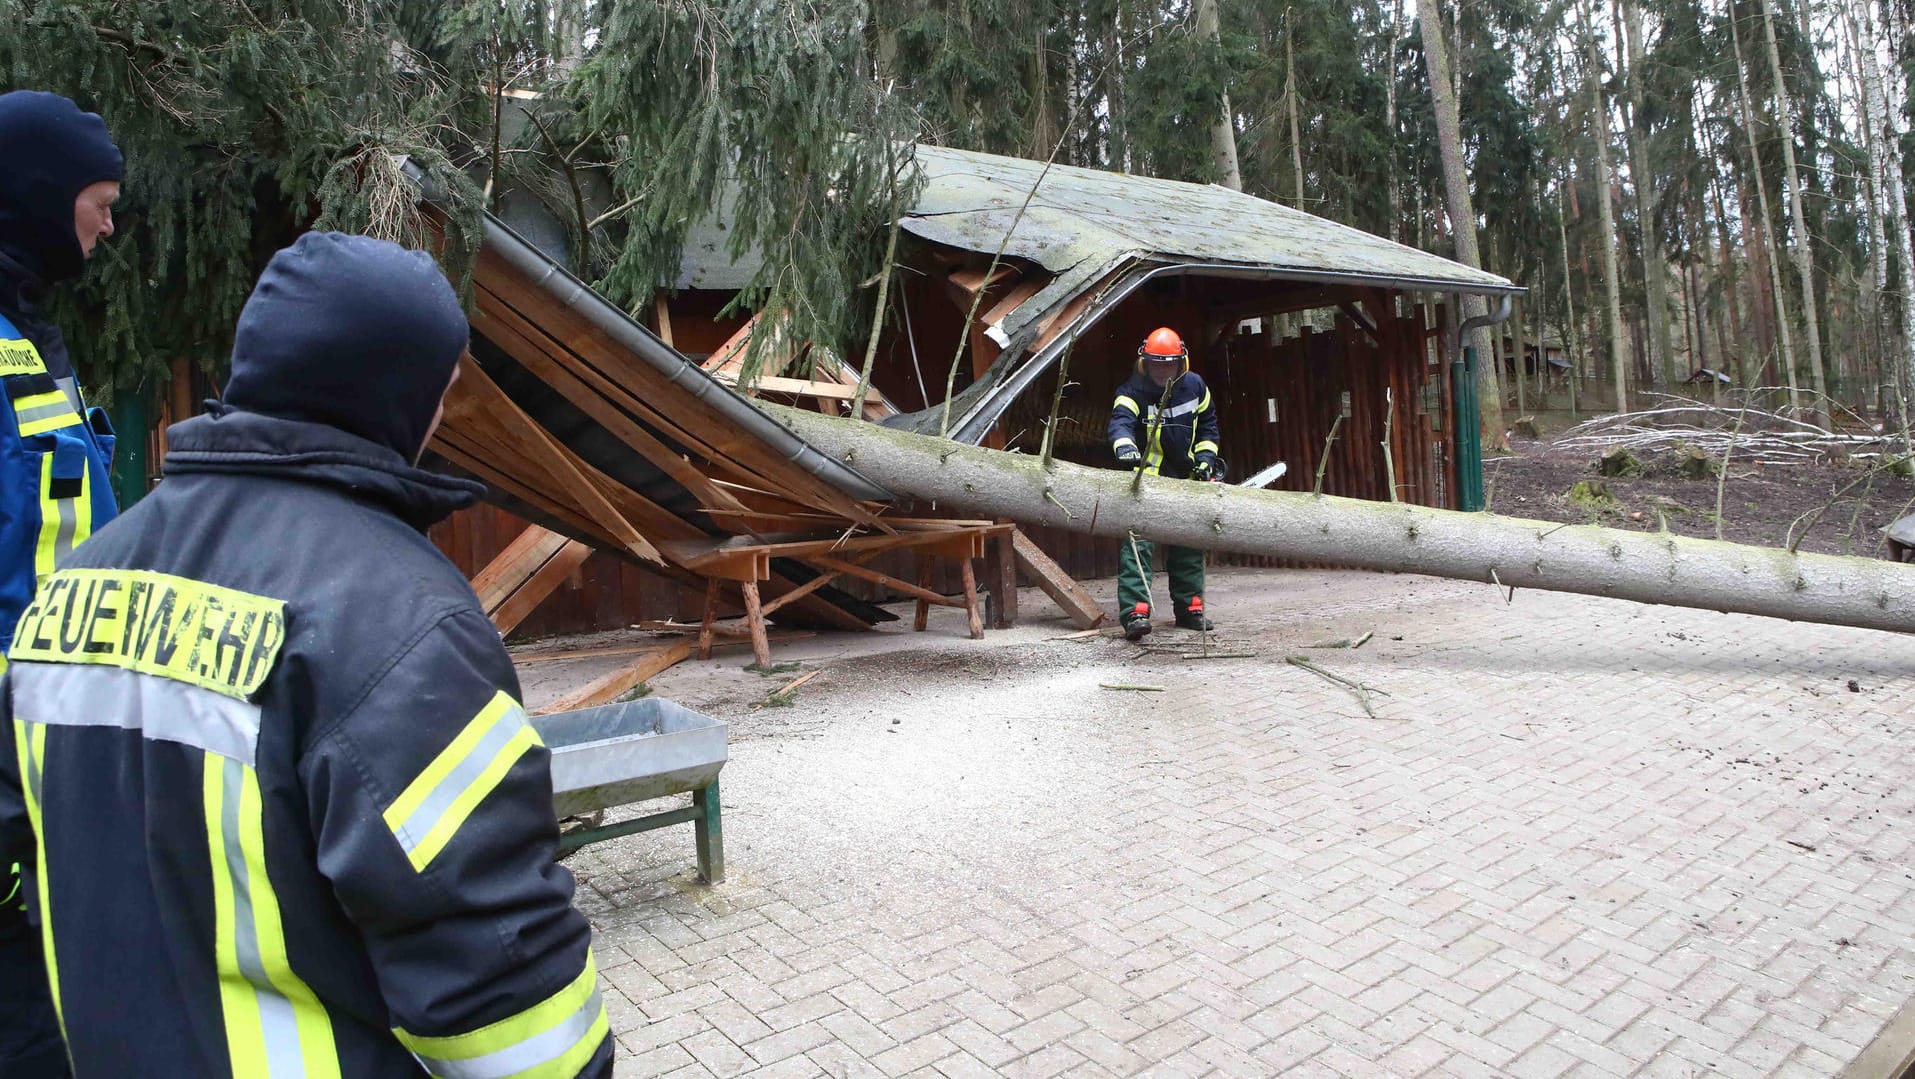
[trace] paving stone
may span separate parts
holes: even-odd
[[[1784,1076],[1838,1073],[1883,1028],[1915,983],[1915,796],[1897,765],[1915,728],[1915,638],[1524,591],[1506,604],[1485,586],[1368,574],[1215,570],[1207,598],[1232,616],[1219,641],[1257,656],[1196,665],[1102,638],[1056,643],[1041,594],[1025,593],[1032,622],[973,643],[948,630],[821,637],[780,647],[827,668],[791,708],[752,713],[714,674],[737,659],[678,666],[653,681],[657,692],[732,723],[732,755],[725,772],[729,881],[710,890],[688,883],[690,836],[678,828],[629,837],[574,854],[581,907],[593,922],[622,1075],[967,1075]],[[1371,720],[1337,687],[1281,662],[1309,642],[1376,630],[1364,649],[1312,653],[1328,669],[1388,692]],[[1161,682],[1164,694],[1110,694],[1104,681]]]

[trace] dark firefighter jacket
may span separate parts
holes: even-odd
[[[1145,472],[1173,478],[1188,478],[1198,454],[1219,454],[1219,423],[1211,395],[1200,376],[1185,371],[1170,384],[1167,402],[1163,390],[1142,372],[1135,372],[1117,390],[1108,426],[1108,439],[1114,452],[1128,442],[1143,454]],[[1162,420],[1158,423],[1161,404]]]
[[[27,887],[42,926],[54,996],[78,1077],[440,1076],[473,1079],[607,1074],[612,1051],[584,918],[571,906],[572,876],[556,864],[549,757],[521,711],[513,666],[465,581],[421,534],[425,525],[474,499],[474,485],[409,468],[396,451],[324,425],[231,410],[174,426],[163,485],[62,563],[21,620],[0,702],[11,745],[0,761],[0,854],[37,867]]]

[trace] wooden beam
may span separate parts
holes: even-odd
[[[655,311],[658,337],[669,347],[676,349],[672,328],[669,307],[666,297],[662,294],[655,296]]]
[[[825,556],[814,556],[804,560],[845,575],[858,577],[889,587],[916,598],[922,603],[933,603],[945,606],[963,606],[963,602],[936,593],[921,585],[910,583],[873,569]]]
[[[1106,620],[1108,614],[1093,595],[1067,573],[1019,529],[1012,532],[1014,552],[1018,563],[1081,630],[1094,628]]]
[[[482,288],[475,290],[480,315],[479,331],[548,386],[693,494],[704,508],[743,508],[739,502],[675,450],[647,430],[623,410],[554,357],[552,349],[563,347],[543,336],[489,291]]]
[[[851,401],[856,395],[855,386],[847,386],[832,382],[769,376],[762,376],[746,388],[750,392],[770,392],[846,401]],[[867,407],[882,402],[882,394],[874,387],[868,387],[865,399]],[[714,375],[719,381],[735,385],[735,377],[724,374]]]
[[[542,715],[597,706],[609,703],[665,670],[689,657],[696,646],[696,641],[688,639],[671,643],[646,651],[634,664],[603,677],[539,710],[536,714]]]
[[[565,540],[563,546],[543,563],[520,587],[516,589],[495,609],[488,611],[501,636],[508,635],[588,559],[593,548],[575,540]]]
[[[489,614],[566,543],[566,537],[541,526],[531,524],[473,577],[470,584],[482,607]]]

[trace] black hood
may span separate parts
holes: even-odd
[[[453,512],[474,504],[485,489],[482,484],[435,474],[412,466],[395,451],[330,426],[251,413],[208,402],[213,413],[181,422],[168,429],[169,451],[164,462],[165,475],[220,474],[258,476],[331,487],[382,506],[421,531]]]
[[[469,328],[458,297],[430,255],[369,237],[315,232],[274,255],[246,303],[237,324],[226,403],[240,410],[332,426],[393,450],[407,460],[416,460],[453,371],[469,340]]]
[[[83,190],[96,182],[121,180],[122,158],[100,117],[55,94],[23,90],[0,94],[0,209],[0,250],[24,273],[46,284],[77,275],[86,258],[75,231],[74,202]]]

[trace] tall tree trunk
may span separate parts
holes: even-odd
[[[1234,190],[1242,190],[1242,178],[1239,163],[1233,111],[1228,90],[1221,90],[1220,114],[1216,123],[1212,125],[1212,151],[1214,164],[1221,178],[1219,182]],[[1195,0],[1194,17],[1197,34],[1217,56],[1221,56],[1220,22],[1217,9],[1218,0]]]
[[[1617,262],[1618,235],[1613,206],[1613,187],[1608,145],[1610,135],[1607,104],[1601,88],[1601,63],[1596,41],[1593,19],[1588,3],[1584,0],[1582,7],[1586,57],[1586,78],[1591,101],[1591,133],[1597,160],[1596,178],[1601,235],[1600,252],[1603,265],[1607,308],[1607,331],[1612,373],[1615,385],[1615,411],[1620,414],[1628,411],[1626,368],[1623,354],[1624,332],[1622,323],[1619,273]]]
[[[1564,322],[1568,361],[1570,365],[1568,376],[1568,406],[1573,419],[1578,417],[1578,383],[1583,366],[1581,334],[1575,311],[1569,255],[1569,245],[1566,228],[1567,213],[1563,203],[1562,188],[1559,186],[1559,237],[1562,245],[1563,263],[1563,294],[1565,306]],[[1563,186],[1568,186],[1566,177]]]
[[[1869,99],[1873,104],[1871,126],[1877,147],[1882,179],[1884,230],[1895,237],[1894,248],[1899,258],[1901,277],[1900,316],[1902,332],[1902,361],[1897,385],[1901,393],[1905,442],[1909,440],[1908,427],[1915,419],[1909,416],[1909,404],[1915,401],[1915,251],[1911,251],[1911,224],[1908,216],[1900,135],[1895,128],[1888,82],[1873,43],[1876,39],[1872,12],[1865,3],[1858,6],[1863,18],[1860,44],[1867,47],[1857,55]],[[1898,25],[1890,41],[1900,43],[1902,30]]]
[[[1295,68],[1293,44],[1294,40],[1294,17],[1287,11],[1286,16],[1285,50],[1286,70],[1284,91],[1288,109],[1290,143],[1294,176],[1294,206],[1300,210],[1305,210],[1304,170],[1302,162],[1299,111],[1299,104],[1294,76]]]
[[[783,407],[759,405],[815,447],[897,494],[934,502],[943,509],[1116,538],[1130,533],[1177,545],[1530,588],[1903,632],[1915,630],[1915,569],[1886,560],[1804,554],[1654,533],[1542,522],[1389,503],[1147,477],[1053,460],[1048,470],[1037,457],[953,444],[945,440]]]
[[[1125,74],[1123,27],[1124,4],[1120,2],[1114,5],[1105,36],[1104,78],[1108,114],[1107,121],[1110,134],[1110,168],[1123,172],[1129,172],[1131,168],[1126,119]]]
[[[1448,211],[1458,260],[1475,269],[1482,266],[1465,162],[1448,47],[1437,0],[1418,0],[1418,14],[1431,88]],[[1489,327],[1477,327],[1469,342],[1478,359],[1478,384],[1481,437],[1485,446],[1507,447],[1499,374],[1493,362]],[[1465,318],[1486,314],[1486,301],[1478,295],[1464,298]]]
[[[1664,381],[1672,384],[1677,378],[1672,352],[1672,335],[1668,324],[1666,267],[1658,220],[1660,209],[1660,189],[1652,170],[1649,147],[1650,133],[1645,108],[1642,82],[1641,15],[1637,0],[1620,0],[1616,18],[1624,45],[1626,61],[1625,84],[1629,105],[1624,130],[1641,236],[1640,246],[1650,338],[1650,363]]]
[[[1392,0],[1389,17],[1390,23],[1385,67],[1386,117],[1386,146],[1391,148],[1387,171],[1390,209],[1389,239],[1400,242],[1402,238],[1402,200],[1401,183],[1394,148],[1398,143],[1396,94],[1397,84],[1396,56],[1401,37],[1403,0]]]
[[[1788,194],[1794,238],[1791,246],[1800,284],[1806,344],[1815,399],[1813,411],[1818,421],[1826,428],[1829,424],[1829,400],[1821,346],[1817,299],[1815,295],[1813,246],[1806,222],[1803,187],[1797,168],[1794,149],[1795,127],[1793,102],[1786,88],[1776,40],[1770,0],[1761,0],[1767,51],[1773,76],[1775,108],[1781,136],[1784,162],[1784,179]]]
[[[1763,233],[1769,237],[1767,256],[1775,326],[1779,348],[1779,363],[1785,374],[1791,414],[1799,412],[1801,405],[1795,365],[1790,324],[1779,263],[1780,252],[1770,225],[1773,220],[1768,199],[1755,132],[1755,120],[1751,103],[1733,0],[1726,0],[1736,55],[1735,62],[1738,84],[1738,99],[1751,162],[1750,178],[1757,195]]]

